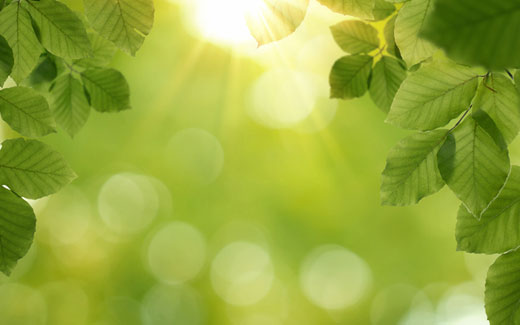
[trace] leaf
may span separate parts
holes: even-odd
[[[5,188],[0,186],[0,269],[4,274],[9,275],[19,259],[26,255],[33,241],[36,224],[36,219],[33,211],[30,205],[24,200]]]
[[[346,20],[330,27],[333,36],[337,44],[346,52],[352,54],[367,53],[377,49],[379,45],[378,31],[370,25],[360,21],[352,20]]]
[[[438,158],[439,170],[445,182],[461,201],[472,215],[479,219],[484,211],[490,203],[498,194],[506,180],[510,169],[509,159],[507,150],[501,150],[495,143],[491,136],[471,118],[468,118],[448,136],[446,141],[439,151]]]
[[[481,110],[487,113],[495,123],[507,143],[511,143],[517,135],[520,129],[520,95],[511,80],[503,75],[493,73],[483,81],[479,88],[474,104],[474,109]]]
[[[52,103],[52,111],[57,122],[70,136],[74,136],[85,124],[90,114],[90,107],[82,85],[80,82],[69,73],[61,76],[56,80],[51,91]]]
[[[14,61],[13,54],[11,49],[7,41],[0,35],[0,87],[3,85],[7,78],[11,73],[13,67]]]
[[[115,112],[123,110],[130,109],[129,91],[129,87],[123,75],[119,71],[112,69],[88,69],[81,73],[83,82],[89,94],[92,107],[98,111],[103,112]]]
[[[144,40],[145,35],[148,35],[153,25],[154,15],[154,9],[153,0],[84,0],[85,11],[93,29],[97,31],[102,36],[114,43],[116,46],[130,54],[134,55],[141,46]]]
[[[451,120],[468,108],[475,94],[478,84],[477,74],[469,68],[445,62],[435,62],[431,64],[422,66],[419,70],[409,75],[403,83],[397,93],[386,121],[399,127],[418,130],[429,130],[444,126]]]
[[[256,6],[247,11],[246,16],[246,21],[250,31],[253,36],[257,41],[259,46],[283,39],[294,32],[300,26],[306,15],[307,9],[309,4],[309,0],[258,0]]]
[[[396,9],[394,5],[387,1],[383,0],[375,0],[373,12],[373,16],[375,21],[383,20],[384,19],[391,15],[395,10]]]
[[[459,62],[471,65],[482,65],[488,69],[495,70],[513,67],[520,68],[520,57],[516,54],[520,52],[520,36],[517,31],[520,27],[520,0],[495,0],[491,1],[485,0],[437,0],[435,7],[423,30],[422,36],[431,41],[444,50],[449,57]]]
[[[12,128],[23,136],[32,137],[40,137],[55,132],[55,123],[48,105],[45,98],[32,89],[24,87],[13,87],[0,90],[0,112],[4,121],[8,123]]]
[[[433,7],[433,0],[413,0],[404,4],[400,10],[395,25],[395,37],[396,43],[400,50],[403,58],[408,66],[412,66],[423,61],[432,56],[436,49],[434,45],[428,41],[420,38],[419,36],[423,29],[425,19]]]
[[[496,199],[491,203],[489,207],[482,216],[481,220],[477,220],[464,206],[460,207],[457,219],[456,236],[459,250],[465,251],[471,253],[490,254],[503,253],[515,249],[520,246],[520,167],[513,166],[511,172],[505,185]]]
[[[386,24],[384,30],[384,35],[386,43],[386,49],[388,53],[398,58],[402,58],[400,52],[400,51],[395,42],[395,23],[397,16],[393,16]]]
[[[377,62],[373,70],[369,90],[371,98],[377,106],[385,112],[389,111],[395,96],[400,86],[407,76],[407,72],[402,63],[398,60],[388,56],[383,56],[380,61]]]
[[[111,42],[100,36],[96,33],[88,33],[92,48],[92,54],[90,57],[77,60],[74,63],[79,66],[87,68],[92,67],[104,67],[109,65],[114,56],[118,49]]]
[[[66,5],[54,0],[26,0],[21,3],[29,12],[39,29],[41,42],[46,49],[53,54],[60,57],[72,59],[76,59],[85,57],[89,55],[91,50],[90,45],[85,28],[82,22],[75,13],[70,10]]]
[[[36,140],[27,140],[21,138],[17,139],[4,141],[0,150],[0,172],[3,177],[1,178],[9,188],[19,195],[31,199],[37,199],[55,193],[76,178],[76,175],[68,165],[63,156],[45,144]]]
[[[367,55],[355,55],[353,56],[344,56],[334,63],[329,79],[331,90],[331,98],[337,98],[350,99],[363,96],[366,92],[368,87],[368,80],[372,67],[373,58]]]
[[[318,0],[321,4],[326,6],[333,11],[342,14],[356,17],[366,19],[374,19],[373,11],[375,7],[375,0]]]
[[[395,147],[390,152],[387,160],[387,164],[382,176],[381,195],[382,204],[402,206],[416,204],[423,198],[437,192],[444,186],[444,182],[439,172],[437,165],[437,153],[447,134],[448,130],[436,130],[430,132],[414,134],[404,139]]]
[[[487,315],[491,325],[500,325],[519,324],[520,320],[520,315],[519,311],[520,305],[520,251],[517,250],[500,256],[490,268],[487,274],[485,296],[485,306]]]
[[[55,59],[50,54],[46,54],[41,57],[38,65],[29,76],[26,83],[28,85],[35,88],[43,88],[42,91],[48,92],[49,83],[53,81],[57,77],[58,71]]]
[[[12,69],[11,76],[15,82],[19,83],[25,79],[37,65],[42,49],[33,29],[31,19],[29,13],[19,5],[21,3],[16,1],[4,8],[0,13],[0,33],[7,41],[12,50],[14,60],[14,64]]]

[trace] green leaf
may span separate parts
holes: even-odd
[[[47,92],[49,84],[57,77],[58,73],[58,69],[56,63],[55,58],[49,54],[45,54],[40,58],[40,62],[33,72],[29,76],[29,77],[24,84],[26,84],[37,89]]]
[[[447,134],[448,130],[436,130],[431,132],[421,133],[417,133],[404,139],[395,147],[390,152],[387,160],[387,164],[382,176],[381,195],[382,204],[402,206],[416,204],[423,198],[439,191],[445,184],[439,172],[437,165],[437,154]]]
[[[129,88],[125,78],[119,71],[112,69],[88,69],[81,73],[83,82],[89,94],[92,107],[100,112],[115,112],[130,109]]]
[[[422,35],[443,49],[449,57],[459,62],[471,65],[481,65],[489,69],[500,69],[513,67],[520,68],[520,36],[518,32],[520,25],[520,0],[495,0],[491,1],[485,0],[437,0],[435,7],[430,17],[426,22]]]
[[[333,36],[337,44],[346,52],[352,54],[367,53],[377,49],[379,45],[378,31],[370,25],[360,21],[352,20],[346,20],[330,27]]]
[[[405,3],[399,12],[395,25],[395,37],[396,43],[400,50],[403,58],[409,67],[419,63],[432,56],[436,49],[434,45],[428,41],[420,38],[419,35],[422,31],[425,19],[433,7],[433,0],[412,0],[412,1]]]
[[[126,52],[134,55],[141,46],[144,40],[145,35],[148,35],[153,25],[154,15],[154,11],[153,0],[84,0],[85,11],[92,27],[104,37]]]
[[[11,49],[7,41],[0,35],[0,87],[2,86],[7,78],[11,73],[13,67],[14,61],[13,54]]]
[[[272,42],[282,39],[293,33],[300,25],[304,19],[309,4],[309,0],[258,0],[259,4],[246,13],[246,21],[250,31],[253,36],[257,41],[260,46]]]
[[[438,158],[439,170],[445,182],[461,201],[472,215],[479,219],[492,200],[496,197],[506,181],[510,168],[508,152],[499,148],[489,134],[472,119],[468,118],[448,136],[446,141],[439,151]]]
[[[402,63],[398,60],[388,56],[383,56],[380,61],[377,62],[373,70],[369,90],[371,98],[377,106],[385,112],[389,111],[395,96],[402,83],[407,78],[407,72]]]
[[[460,207],[457,219],[456,236],[459,250],[465,251],[471,253],[489,254],[502,253],[515,249],[520,246],[520,167],[513,166],[511,172],[505,185],[498,196],[490,205],[483,214],[481,220],[477,220],[464,206]]]
[[[474,96],[478,85],[478,78],[476,73],[469,68],[445,62],[435,62],[431,64],[422,66],[419,70],[409,75],[403,83],[397,93],[386,122],[408,129],[423,130],[431,130],[445,125],[469,107]]]
[[[55,123],[48,105],[46,99],[31,88],[21,87],[13,87],[0,90],[0,112],[4,121],[8,123],[12,128],[23,136],[32,137],[40,137],[55,132]]]
[[[395,10],[396,9],[394,5],[387,1],[383,0],[375,0],[375,2],[373,12],[373,16],[375,21],[383,20],[384,19],[391,15]]]
[[[342,14],[356,17],[366,19],[373,19],[374,17],[373,11],[375,7],[375,0],[318,0],[321,4],[326,6],[333,11]]]
[[[331,88],[331,98],[337,98],[350,99],[363,96],[366,92],[368,87],[368,79],[370,75],[372,67],[373,57],[366,55],[356,55],[352,56],[346,56],[341,58],[335,62],[330,75],[329,80]]]
[[[3,177],[1,178],[9,188],[19,195],[31,199],[37,199],[55,193],[76,178],[76,175],[66,162],[61,154],[55,151],[47,145],[36,140],[27,140],[19,138],[20,139],[7,140],[2,143],[2,147],[0,151],[0,172]]]
[[[21,3],[29,12],[39,29],[41,42],[48,51],[57,56],[72,59],[76,59],[89,56],[91,49],[84,25],[77,15],[69,9],[66,5],[54,0],[27,0]]]
[[[87,68],[92,67],[105,67],[109,65],[118,49],[111,42],[100,36],[96,33],[88,33],[92,48],[92,54],[90,57],[77,60],[74,63],[79,66]]]
[[[495,123],[507,143],[511,143],[517,135],[520,129],[520,95],[511,80],[503,75],[493,73],[483,81],[479,88],[474,104],[474,110],[482,110],[488,114]]]
[[[64,129],[65,129],[70,136],[74,136],[85,124],[90,114],[90,107],[83,87],[81,83],[69,73],[61,76],[56,80],[51,91],[52,104],[51,105],[53,113],[57,123]]]
[[[0,186],[0,271],[9,276],[19,259],[26,255],[33,241],[36,224],[36,219],[33,211],[30,205],[24,200],[5,188]]]
[[[487,274],[485,296],[485,306],[487,315],[491,325],[515,325],[520,323],[520,251],[517,250],[500,256],[490,268]]]
[[[385,26],[384,31],[384,35],[386,43],[386,49],[388,53],[398,58],[402,58],[400,52],[400,51],[395,42],[395,23],[397,16],[394,16],[390,19],[389,19]]]
[[[12,79],[18,83],[25,79],[37,65],[42,49],[34,31],[29,13],[20,6],[20,2],[16,1],[3,9],[0,13],[0,33],[7,41],[12,50],[14,59],[14,63],[11,74]]]

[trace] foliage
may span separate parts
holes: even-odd
[[[57,126],[73,137],[84,126],[90,114],[91,108],[99,112],[118,112],[130,108],[129,87],[124,77],[120,72],[107,67],[118,48],[133,55],[141,46],[153,23],[154,9],[153,0],[85,0],[86,17],[73,11],[57,0],[0,0],[0,87],[10,77],[17,85],[13,87],[0,89],[0,113],[3,120],[15,131],[24,137],[35,138],[57,132]],[[32,242],[35,230],[36,219],[31,207],[23,198],[36,199],[55,193],[77,177],[62,155],[38,140],[19,138],[3,141],[0,152],[0,271],[9,274],[18,260],[26,254]]]
[[[520,296],[519,292],[520,248],[520,167],[511,165],[507,146],[516,138],[520,128],[520,69],[513,75],[512,70],[520,67],[520,38],[517,32],[520,22],[520,0],[318,0],[333,11],[353,17],[331,27],[332,35],[338,46],[347,53],[333,65],[330,75],[331,97],[345,99],[361,97],[368,92],[376,105],[387,114],[386,122],[414,132],[396,145],[389,154],[386,167],[382,174],[381,204],[399,206],[415,204],[447,185],[461,201],[456,230],[458,249],[469,253],[492,254],[503,254],[490,269],[486,285],[486,310],[491,324],[520,324]],[[278,30],[284,21],[265,21],[264,29]],[[372,22],[381,20],[385,22],[384,34],[380,35]],[[288,18],[292,14],[285,8],[282,15]],[[291,21],[290,30],[294,30],[295,21]]]

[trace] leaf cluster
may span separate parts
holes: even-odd
[[[134,55],[151,29],[154,16],[153,0],[84,0],[85,13],[74,12],[66,5],[56,0],[1,0],[0,5],[0,85],[9,85],[4,88],[0,87],[0,113],[2,120],[23,137],[3,141],[0,151],[0,244],[0,271],[9,274],[18,260],[26,254],[32,242],[35,229],[36,219],[32,209],[23,198],[36,199],[55,193],[77,176],[61,155],[49,146],[35,139],[56,132],[58,126],[72,136],[76,135],[88,120],[92,108],[99,112],[119,112],[130,108],[130,95],[128,83],[120,72],[107,66],[118,49]]]
[[[413,204],[447,186],[461,202],[457,219],[456,236],[459,250],[481,254],[502,254],[490,268],[486,285],[485,301],[487,314],[491,324],[520,324],[520,166],[511,166],[508,148],[520,131],[520,35],[520,0],[317,0],[322,4],[339,13],[350,16],[344,21],[330,27],[334,40],[347,54],[335,61],[330,74],[331,98],[351,99],[363,96],[368,92],[375,104],[387,114],[386,122],[414,132],[397,144],[390,152],[382,175],[381,200],[383,205],[404,206]],[[379,33],[372,22],[384,20],[384,33]]]

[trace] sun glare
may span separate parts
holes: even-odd
[[[209,40],[227,44],[241,44],[254,41],[249,32],[245,17],[247,13],[254,12],[260,10],[262,5],[261,0],[197,0],[196,5],[196,18],[195,16],[196,25],[202,35]]]

